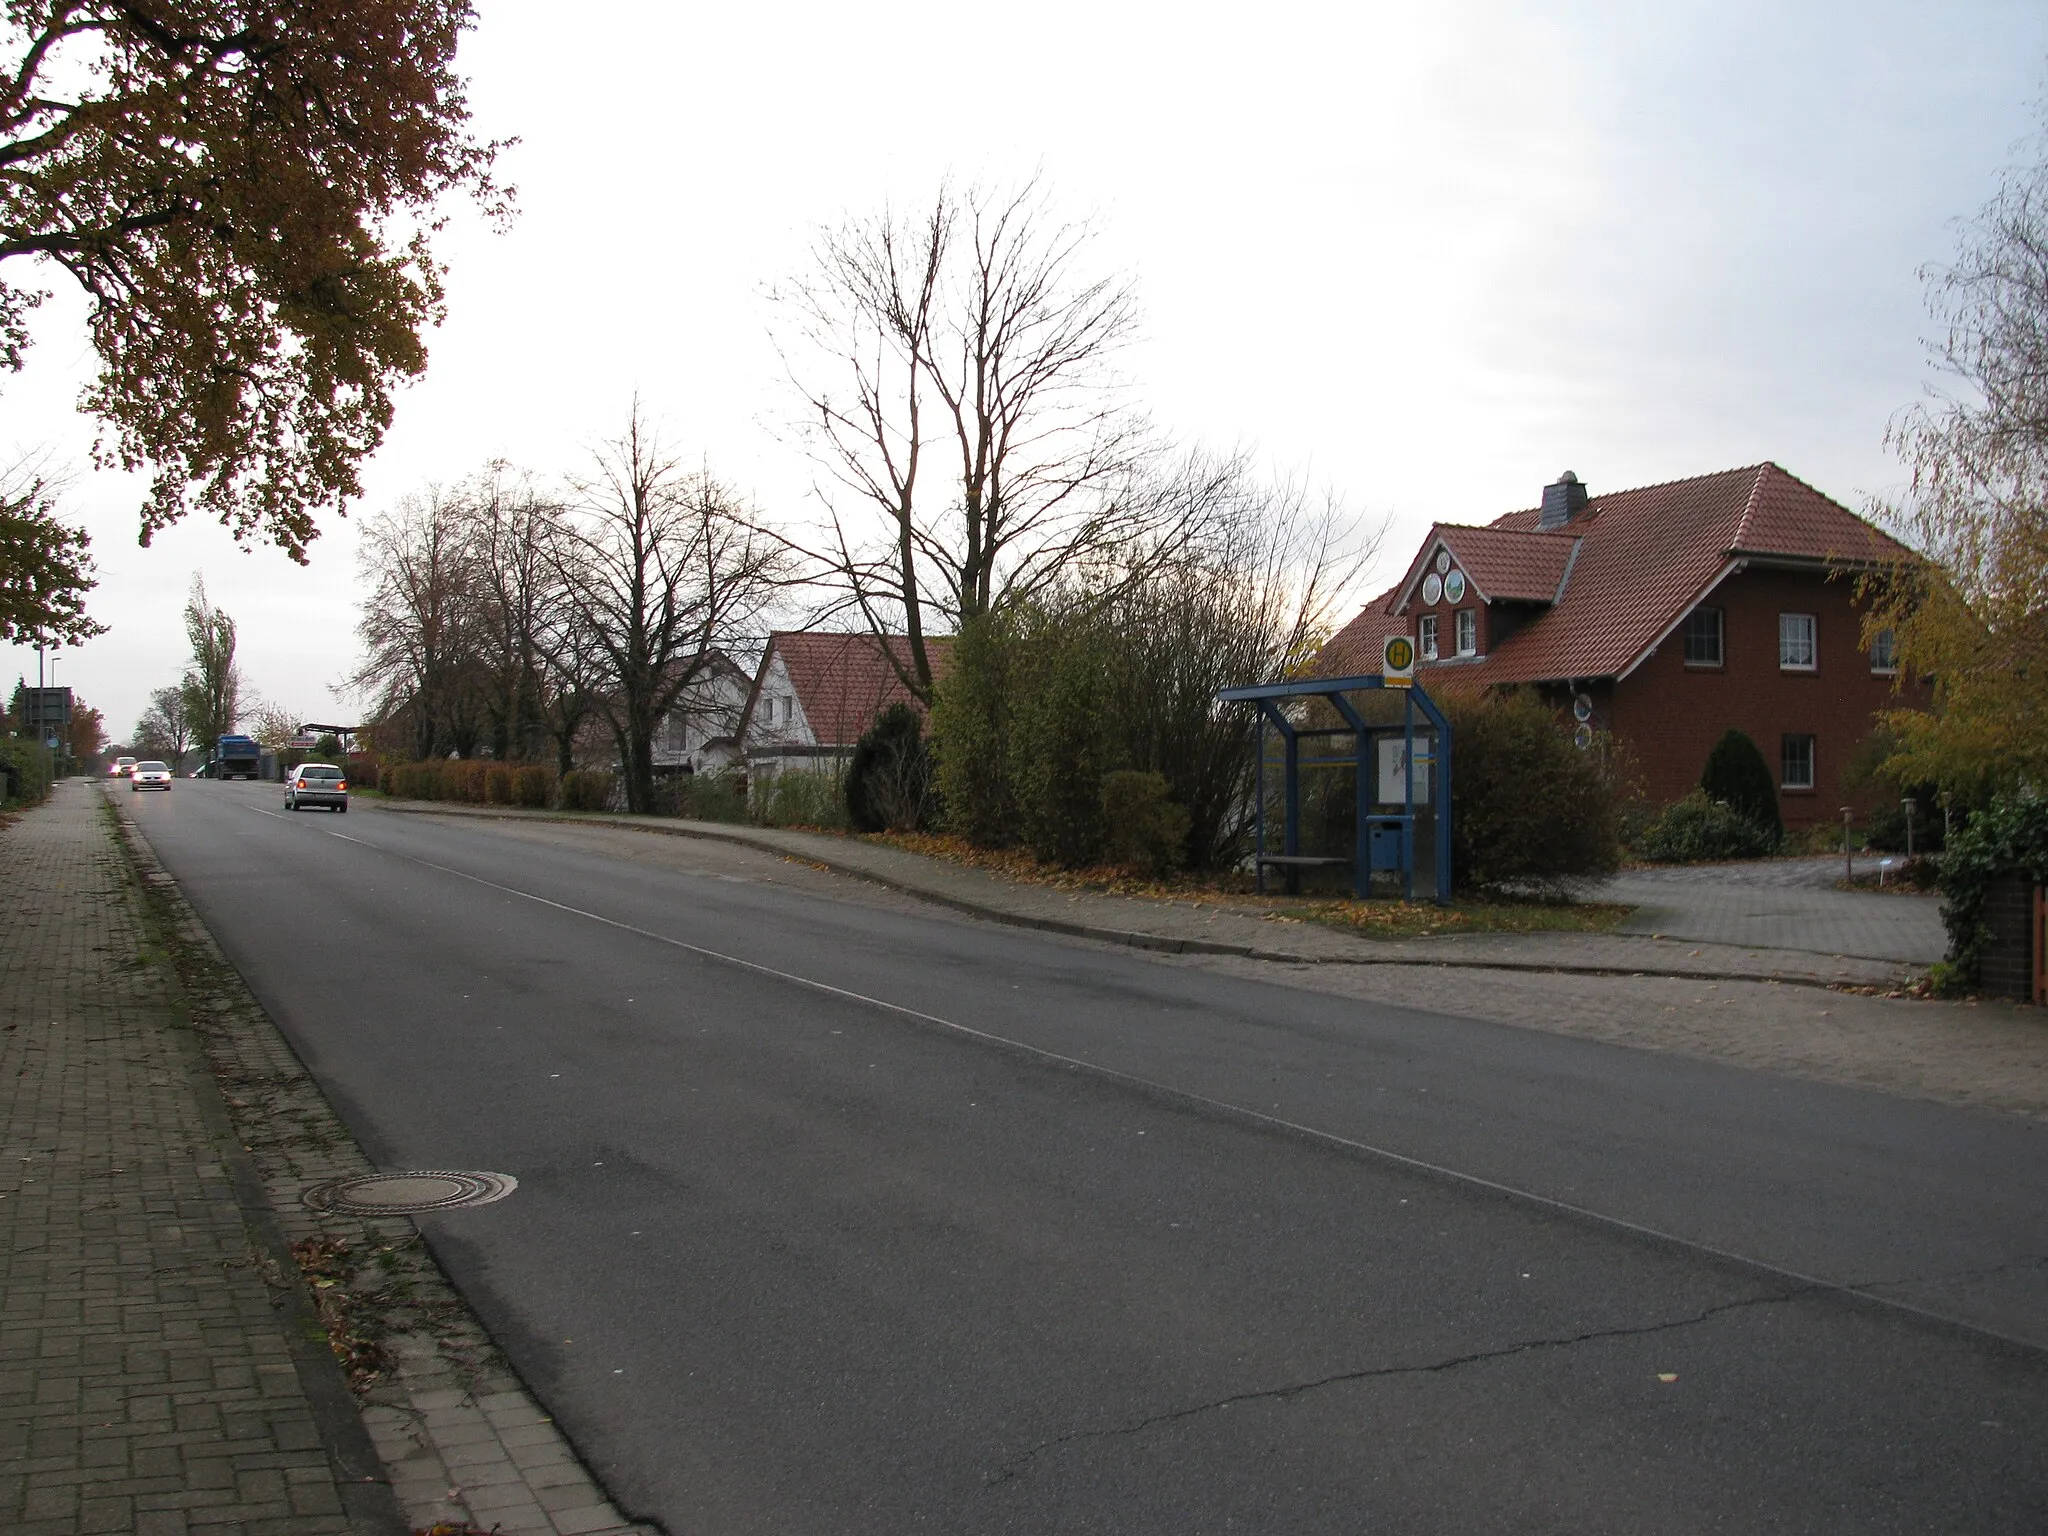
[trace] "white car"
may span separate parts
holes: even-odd
[[[116,759],[110,769],[110,776],[117,777],[129,777],[135,769],[137,760],[128,756],[121,756]]]
[[[333,810],[345,813],[348,808],[348,793],[344,770],[334,765],[306,763],[291,770],[286,781],[285,808],[292,812],[306,806],[325,806]]]
[[[132,793],[147,789],[171,790],[174,775],[167,764],[161,761],[149,760],[135,763],[128,776]]]

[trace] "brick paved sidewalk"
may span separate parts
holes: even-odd
[[[117,843],[98,785],[72,780],[0,836],[0,1084],[9,1099],[0,1151],[0,1295],[0,1533],[29,1536],[122,1531],[144,1536],[389,1536],[432,1528],[513,1536],[654,1536],[615,1509],[548,1415],[524,1388],[432,1260],[410,1219],[313,1213],[299,1198],[309,1184],[376,1172],[111,797],[131,847]],[[355,1356],[360,1392],[354,1394],[326,1340],[336,1316]],[[291,1244],[311,1244],[325,1283],[316,1312]]]
[[[0,1527],[15,1536],[73,1536],[86,1532],[299,1536],[402,1531],[396,1504],[376,1476],[358,1421],[354,1446],[328,1444],[353,1410],[327,1348],[292,1330],[296,1277],[279,1276],[238,1195],[226,1117],[157,965],[139,959],[146,939],[131,877],[103,819],[102,798],[85,784],[64,783],[53,801],[0,833],[0,1090],[6,1105],[0,1140],[0,1236],[5,1242],[0,1329]]]

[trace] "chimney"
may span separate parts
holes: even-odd
[[[1572,470],[1565,470],[1559,477],[1558,481],[1544,488],[1539,523],[1540,529],[1549,530],[1562,527],[1587,505],[1589,497],[1586,489]]]

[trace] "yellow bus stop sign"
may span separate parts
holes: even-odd
[[[1393,635],[1385,640],[1383,650],[1383,683],[1389,687],[1411,687],[1414,681],[1415,644],[1407,635]]]

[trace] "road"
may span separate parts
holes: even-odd
[[[676,1532],[2032,1532],[2048,1529],[2048,1138],[2037,1125],[1438,1014],[1381,1008],[912,909],[762,856],[661,838],[381,812],[283,814],[276,787],[182,782],[170,795],[124,797],[160,856],[379,1166],[481,1168],[517,1175],[513,1198],[421,1221],[439,1260],[623,1506]]]

